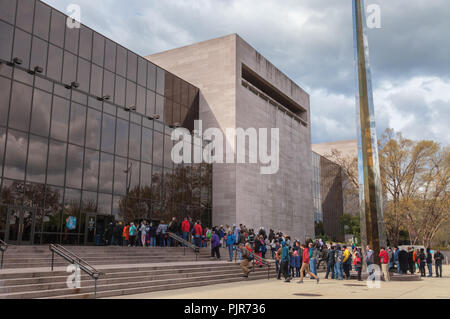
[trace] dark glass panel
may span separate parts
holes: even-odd
[[[76,103],[72,103],[71,108],[70,123],[69,142],[80,145],[84,145],[85,132],[86,118],[86,107]]]
[[[87,61],[81,58],[78,58],[78,65],[77,82],[79,83],[79,87],[78,89],[82,91],[87,92],[89,91],[90,81],[90,72],[91,66],[90,62]]]
[[[129,182],[129,190],[134,193],[133,194],[132,196],[139,197],[139,190],[140,170],[140,162],[131,160],[129,162],[129,167],[131,167],[130,172],[128,177],[132,179]]]
[[[98,150],[100,146],[100,138],[102,121],[102,117],[101,113],[97,111],[90,108],[88,110],[87,120],[86,133],[86,145],[87,147],[92,148]]]
[[[126,80],[123,78],[119,76],[116,76],[115,92],[115,96],[114,101],[116,104],[123,106],[125,102],[125,90]]]
[[[12,24],[14,24],[15,20],[16,6],[16,0],[0,0],[0,19],[4,20]]]
[[[22,205],[23,193],[23,182],[21,181],[12,181],[4,179],[3,182],[2,190],[1,197],[2,195],[2,200],[5,204],[18,206]]]
[[[130,121],[137,124],[141,125],[142,123],[142,116],[140,114],[134,113],[130,113]]]
[[[77,57],[69,52],[65,51],[64,54],[63,72],[63,76],[62,80],[64,84],[69,84],[76,80],[77,61]]]
[[[145,58],[138,57],[138,74],[137,81],[139,85],[146,87],[147,75],[147,60],[143,59]]]
[[[54,95],[53,102],[52,114],[51,129],[51,137],[59,140],[66,141],[67,139],[68,128],[69,114],[69,101],[58,97]]]
[[[185,106],[188,106],[189,98],[189,85],[187,82],[183,81],[181,81],[181,104]]]
[[[83,105],[83,106],[87,104],[87,95],[74,90],[72,90],[72,101],[76,102]]]
[[[103,69],[93,64],[92,63],[91,80],[90,91],[92,95],[99,96],[103,96],[102,91]]]
[[[132,82],[127,80],[127,85],[126,100],[126,104],[124,104],[128,107],[135,106],[136,104],[136,84]]]
[[[117,107],[109,103],[104,102],[106,103],[104,103],[103,112],[116,116],[117,112]]]
[[[176,103],[181,103],[181,79],[177,77],[174,76],[173,85],[173,101]]]
[[[48,163],[47,178],[47,183],[58,186],[64,186],[65,168],[66,152],[67,144],[51,140],[50,142]]]
[[[1,127],[0,127],[0,178],[2,175],[3,161],[5,145],[6,141],[6,129]],[[1,177],[0,179],[0,184],[1,182]]]
[[[93,151],[86,149],[85,154],[84,170],[83,189],[85,189],[93,191],[97,191],[98,182],[99,162],[99,151]]]
[[[152,63],[148,62],[147,65],[147,88],[153,91],[157,90],[156,89],[156,66]]]
[[[113,198],[112,209],[112,213],[117,221],[121,219],[120,212],[120,204],[122,200],[122,196],[114,196]]]
[[[128,153],[128,142],[129,124],[126,120],[117,119],[117,123],[116,144],[116,149],[115,153],[118,155],[126,157]]]
[[[135,82],[136,82],[137,72],[137,55],[130,51],[128,51],[127,54],[127,78],[132,81]]]
[[[130,116],[130,112],[126,111],[122,108],[117,108],[117,117],[124,119],[128,121],[129,121]]]
[[[54,94],[64,98],[69,99],[71,94],[71,90],[64,88],[66,87],[59,84],[55,83],[54,88]]]
[[[25,71],[21,70],[22,69],[15,68],[14,71],[14,80],[25,83],[31,86],[33,85],[33,82],[34,76]]]
[[[68,149],[67,161],[66,182],[66,186],[76,188],[81,188],[82,176],[83,163],[84,151],[83,149],[84,148],[69,144]]]
[[[28,68],[30,60],[31,39],[31,35],[16,28],[15,32],[14,45],[13,54],[13,58],[18,58],[22,59],[22,67]]]
[[[156,98],[155,113],[156,114],[160,116],[159,121],[163,122],[165,117],[164,116],[165,114],[164,109],[164,97],[158,94],[156,94]]]
[[[70,28],[66,26],[65,41],[65,49],[77,55],[78,53],[79,36],[80,32],[79,33],[80,28]]]
[[[99,34],[95,32],[94,31],[93,42],[93,50],[92,61],[100,66],[103,66],[104,53],[105,43],[105,38]]]
[[[96,212],[97,210],[97,192],[95,191],[96,192],[83,191],[82,194],[82,208],[88,212]],[[97,161],[98,163],[98,158]]]
[[[151,129],[143,128],[142,133],[142,161],[144,161],[150,163],[152,162],[152,153],[153,137],[153,133]]]
[[[155,107],[156,99],[155,94],[153,91],[147,90],[146,110],[146,115],[149,116],[156,114]]]
[[[7,117],[9,106],[10,95],[11,85],[11,80],[1,77],[0,78],[0,114],[2,114],[2,116],[0,116],[0,125],[2,125],[6,126],[7,122]]]
[[[173,105],[173,123],[180,123],[181,125],[181,111],[180,104],[174,102]]]
[[[153,120],[148,119],[145,117],[143,117],[142,120],[142,125],[148,128],[152,129],[153,127]]]
[[[112,195],[104,194],[99,194],[98,199],[98,212],[101,214],[111,214]]]
[[[172,100],[173,100],[174,86],[174,80],[175,76],[170,73],[166,72],[165,73],[165,80],[164,91],[164,95],[166,99],[168,98]],[[160,76],[160,72],[158,72],[158,77]]]
[[[39,77],[35,77],[35,87],[51,93],[53,92],[53,83],[50,81]]]
[[[124,77],[126,77],[127,57],[127,50],[124,48],[118,45],[117,48],[117,54],[116,73]]]
[[[106,43],[105,60],[105,68],[113,72],[115,72],[116,60],[116,44],[112,41],[108,39],[106,39]]]
[[[187,107],[181,106],[180,113],[180,124],[184,127],[188,126],[188,111],[189,111]]]
[[[47,59],[47,55],[48,43],[36,37],[33,37],[32,51],[31,56],[30,69],[34,69],[34,67],[38,66],[43,68],[43,74],[46,74]]]
[[[32,88],[26,85],[21,84],[15,81],[12,88],[11,105],[9,117],[9,127],[19,129],[24,131],[28,131],[31,106]]]
[[[48,40],[49,30],[50,26],[50,22],[51,8],[47,5],[39,1],[37,1],[35,10],[34,31],[33,29],[34,34],[46,40]]]
[[[137,113],[139,113],[143,115],[145,115],[146,103],[146,90],[144,87],[138,86],[137,89],[137,94],[136,109]]]
[[[90,97],[89,95],[88,100],[88,105],[91,107],[101,111],[102,109],[103,102],[100,101],[96,99],[98,98]]]
[[[145,192],[141,192],[141,195],[149,193],[144,188],[151,187],[151,175],[152,167],[150,164],[142,163],[141,164],[141,173],[140,184],[142,189],[144,189],[144,191]],[[151,196],[146,196],[146,198],[151,198]]]
[[[115,118],[112,116],[103,113],[102,134],[101,149],[107,152],[114,153],[115,137]]]
[[[114,194],[124,195],[126,194],[127,186],[131,182],[130,178],[131,174],[131,170],[133,170],[134,168],[127,170],[127,159],[125,158],[120,157],[116,156],[115,158],[114,175]]]
[[[31,33],[32,31],[33,22],[34,10],[34,5],[35,1],[33,0],[22,0],[18,1],[16,21],[16,25],[21,28]]]
[[[152,201],[156,203],[157,204],[159,204],[161,199],[162,183],[162,176],[163,170],[162,172],[162,167],[154,166],[152,168]]]
[[[156,131],[154,133],[153,158],[153,164],[160,166],[164,165],[163,164],[163,150],[164,140],[164,136],[163,134]]]
[[[48,59],[49,63],[47,69],[47,76],[53,79],[53,80],[60,81],[61,79],[62,70],[63,50],[56,47],[57,46],[49,45]]]
[[[99,185],[99,191],[111,193],[112,191],[112,180],[113,174],[112,174],[114,167],[113,163],[114,157],[111,155],[105,153],[101,153],[100,158],[100,162]]]
[[[48,137],[50,125],[51,105],[52,98],[51,94],[45,92],[37,89],[35,89],[34,92],[33,103],[32,116],[30,130],[32,133]]]
[[[166,98],[165,100],[165,104],[164,113],[165,114],[164,118],[164,122],[168,125],[173,125],[173,102],[170,100]]]
[[[60,13],[55,10],[52,10],[51,24],[50,31],[50,42],[62,48],[64,44],[64,36],[66,21],[66,19],[64,15]]]
[[[171,140],[171,136],[167,135],[164,135],[164,166],[168,168],[172,168],[173,166],[173,162],[171,157],[171,153],[173,145],[173,141]]]
[[[28,138],[27,134],[16,131],[9,129],[8,132],[8,136],[7,140],[6,149],[4,172],[4,176],[8,178],[23,180],[24,178],[26,159],[27,150]]]
[[[166,81],[165,77],[166,77],[166,71],[158,67],[157,68],[156,87],[156,92],[162,95],[166,94],[165,93],[165,85]],[[167,74],[171,74],[169,73],[167,73]]]
[[[110,100],[109,101],[113,102],[114,97],[114,93],[115,77],[114,73],[104,70],[103,92],[103,95],[108,95],[110,96]]]
[[[0,58],[9,61],[13,60],[11,58],[11,57],[13,38],[13,27],[1,21],[0,22],[0,44],[1,42],[0,51]]]
[[[141,126],[135,124],[131,124],[130,129],[130,138],[129,153],[129,157],[136,160],[140,160],[141,140]]]
[[[29,142],[28,160],[27,169],[27,181],[41,183],[45,183],[47,157],[48,139],[30,135]]]
[[[92,48],[92,39],[93,33],[90,29],[83,25],[81,25],[80,32],[80,39],[79,56],[80,56],[90,61],[91,60]]]

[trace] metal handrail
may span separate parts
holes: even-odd
[[[8,247],[8,244],[2,240],[0,238],[0,250],[2,254],[0,266],[0,269],[3,268],[3,264],[4,254],[6,251]]]
[[[249,251],[246,247],[244,247],[251,256],[253,256],[254,260],[255,260],[264,265],[267,266],[268,272],[268,281],[270,278],[270,270],[271,262],[266,259],[260,257],[253,252]],[[237,259],[237,253],[239,250],[242,254],[242,249],[238,247],[236,247],[235,258],[235,263]],[[253,272],[255,269],[255,262],[251,263],[253,264]]]
[[[96,298],[97,286],[97,280],[100,276],[105,274],[100,272],[87,262],[77,255],[58,244],[50,244],[49,248],[52,253],[52,257],[51,268],[52,272],[54,269],[54,254],[56,253],[67,261],[72,264],[78,264],[79,268],[89,275],[94,281],[94,299]]]
[[[178,242],[183,245],[184,249],[184,256],[186,253],[186,247],[193,249],[196,256],[196,262],[198,259],[198,254],[200,250],[201,249],[197,246],[185,240],[179,236],[171,232],[166,232],[167,235],[172,238]]]

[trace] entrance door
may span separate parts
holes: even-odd
[[[86,221],[85,230],[86,228],[85,237],[85,244],[88,245],[94,245],[95,241],[96,229],[96,214],[88,214],[90,213],[86,214]]]
[[[7,212],[6,231],[6,243],[27,244],[32,244],[34,236],[35,214],[36,216],[35,210],[33,209],[9,207]]]

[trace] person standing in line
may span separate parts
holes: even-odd
[[[402,274],[407,274],[409,269],[408,252],[402,249],[402,250],[399,249],[398,257],[400,272]]]
[[[425,277],[426,275],[425,271],[426,257],[425,252],[423,248],[421,248],[419,254],[418,252],[417,263],[419,264],[420,274],[421,272],[421,277]]]
[[[400,274],[401,272],[399,258],[399,254],[400,252],[398,246],[394,246],[393,260],[395,265],[397,269],[397,273],[399,273]]]
[[[298,281],[299,285],[301,283],[303,283],[304,271],[306,271],[310,276],[315,278],[318,284],[319,282],[319,277],[310,271],[310,266],[309,268],[310,263],[309,256],[309,250],[306,246],[305,244],[302,244],[303,251],[302,252],[302,266],[300,270],[300,281]]]
[[[189,241],[192,243],[194,243],[193,239],[194,231],[194,225],[195,225],[191,217],[188,218],[188,219],[190,226]]]
[[[361,275],[362,269],[362,257],[361,248],[356,248],[356,250],[354,258],[354,264],[356,268],[357,274],[357,279],[358,281],[362,281]]]
[[[228,249],[229,255],[229,262],[232,262],[233,258],[233,252],[234,246],[236,243],[235,237],[233,232],[231,231],[229,231],[226,237],[226,245]]]
[[[317,240],[315,243],[309,245],[310,249],[310,270],[313,274],[317,276],[317,267],[319,252],[319,244]]]
[[[156,232],[159,237],[160,241],[160,247],[164,247],[168,246],[167,243],[167,236],[166,232],[167,232],[168,227],[167,223],[166,225],[163,219],[160,224],[159,224]]]
[[[351,264],[350,251],[348,250],[346,245],[343,245],[342,249],[343,251],[343,269],[347,280],[350,279],[350,272]]]
[[[334,279],[339,280],[343,280],[343,269],[342,265],[343,259],[343,252],[340,245],[338,243],[336,246],[335,254],[334,275]]]
[[[408,267],[411,274],[414,274],[415,272],[415,267],[414,250],[411,248],[413,247],[408,247]]]
[[[181,226],[182,234],[184,240],[189,242],[190,224],[188,218],[189,217],[185,217],[183,222]]]
[[[220,249],[221,245],[219,231],[215,228],[213,228],[213,230],[211,240],[211,258],[219,260],[221,259],[220,253]]]
[[[334,245],[328,250],[327,257],[327,263],[326,274],[325,279],[328,279],[328,275],[330,274],[331,271],[331,279],[335,279],[335,272],[334,268],[335,262],[335,247]]]
[[[367,270],[369,274],[370,278],[374,279],[373,276],[374,270],[372,265],[374,264],[374,252],[368,244],[366,247],[366,254],[365,258],[367,266]]]
[[[427,266],[429,275],[427,276],[429,277],[433,277],[432,269],[433,267],[432,262],[433,256],[430,248],[427,248],[426,261]]]
[[[435,265],[436,277],[441,277],[442,279],[442,264],[444,257],[442,253],[438,250],[436,250],[436,252],[434,254]]]
[[[123,238],[123,244],[126,246],[128,246],[129,242],[129,231],[130,225],[131,224],[127,223],[123,230],[122,236]]]
[[[137,231],[136,227],[132,221],[129,228],[129,237],[130,241],[128,246],[136,246],[136,235]]]
[[[199,220],[197,220],[196,224],[195,224],[193,229],[194,231],[194,242],[195,246],[200,247],[202,247],[201,241],[201,237],[203,234],[203,230]]]
[[[281,261],[282,247],[278,240],[276,240],[276,244],[275,249],[276,247],[275,258],[275,262],[277,275],[277,279],[280,280],[281,280]]]
[[[156,235],[157,228],[153,223],[152,221],[150,224],[149,238],[150,236],[150,246],[152,247],[156,247],[156,239],[157,233]]]
[[[146,220],[142,221],[140,228],[141,240],[142,247],[145,247],[146,245],[146,221],[144,221]]]
[[[379,255],[381,266],[385,281],[390,281],[389,270],[389,256],[386,250],[385,251],[385,247],[381,246]]]

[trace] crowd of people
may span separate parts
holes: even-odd
[[[313,240],[307,238],[304,242],[272,229],[267,233],[263,226],[256,231],[242,224],[238,225],[223,225],[210,228],[203,226],[200,220],[195,221],[190,217],[185,217],[183,221],[179,223],[175,216],[168,224],[161,220],[158,225],[144,220],[137,224],[133,222],[125,224],[120,223],[109,223],[105,233],[105,245],[116,245],[152,247],[170,247],[183,245],[180,241],[171,239],[169,232],[198,247],[210,247],[212,259],[221,260],[220,247],[227,248],[229,263],[235,258],[239,259],[245,278],[252,271],[253,265],[263,267],[263,262],[270,248],[270,258],[275,261],[277,279],[281,280],[282,274],[285,281],[289,282],[294,278],[298,278],[301,284],[306,275],[319,282],[318,269],[323,262],[325,270],[325,279],[343,280],[351,278],[350,270],[355,269],[357,280],[361,281],[363,263],[366,263],[369,275],[373,276],[374,272],[373,266],[376,253],[367,245],[364,256],[361,248],[353,244],[349,246],[342,244],[324,243],[321,239]],[[430,248],[415,249],[411,247],[400,249],[396,247],[381,247],[378,255],[384,280],[389,281],[391,272],[396,272],[400,274],[415,274],[418,268],[422,277],[426,275],[427,268],[429,277],[433,277],[433,259],[434,261],[436,277],[442,277],[442,265],[444,258],[443,254],[438,250],[432,252]]]

